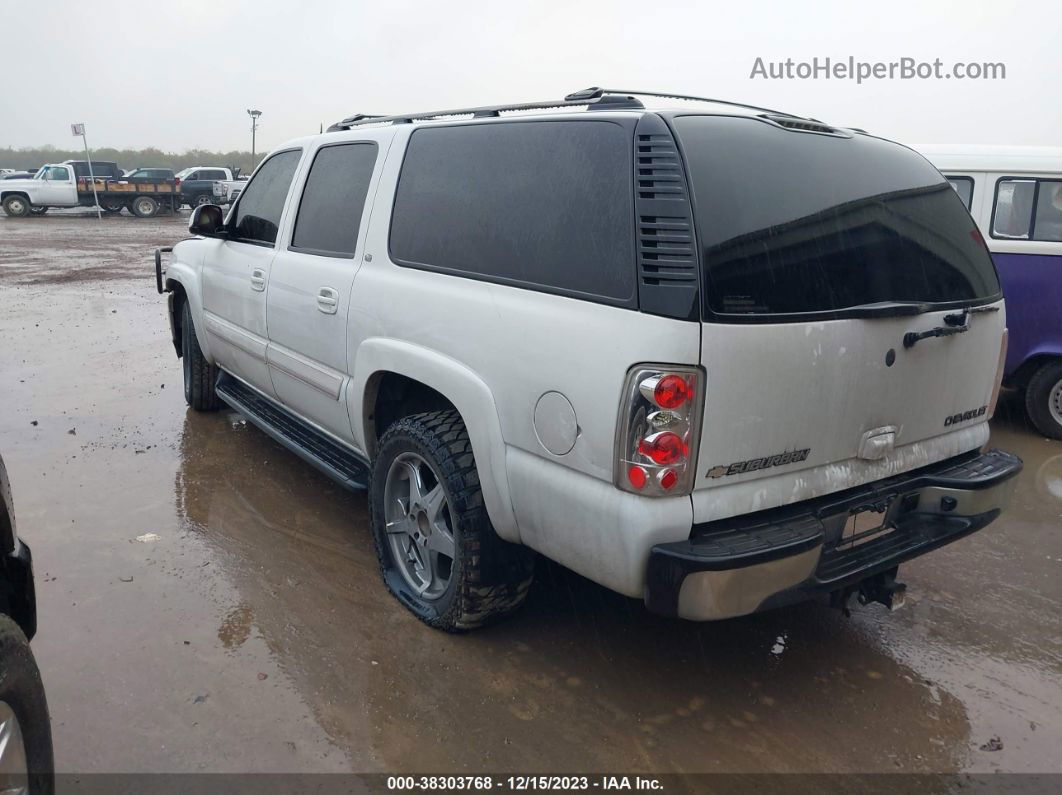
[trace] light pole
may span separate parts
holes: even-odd
[[[262,113],[260,110],[254,109],[247,109],[247,114],[251,117],[252,125],[252,158],[251,162],[252,170],[253,172],[255,165],[255,136],[258,124],[258,120]]]

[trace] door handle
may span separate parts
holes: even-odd
[[[328,314],[336,314],[338,306],[338,291],[328,287],[323,287],[319,289],[317,296],[317,303],[319,311]]]
[[[258,291],[264,291],[266,284],[266,278],[264,270],[256,268],[252,272],[250,280],[252,289]]]

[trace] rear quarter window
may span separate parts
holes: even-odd
[[[554,121],[538,122],[499,122],[420,129],[409,140],[394,201],[389,242],[391,258],[401,265],[428,269],[610,303],[631,305],[635,300],[636,279],[633,235],[632,131],[609,121]]]

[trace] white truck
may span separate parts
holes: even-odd
[[[223,205],[234,203],[248,182],[249,178],[245,176],[238,176],[230,180],[224,180],[216,182],[214,186],[214,195],[216,199],[216,203]]]
[[[632,92],[591,89],[548,102],[342,121],[323,134],[289,142],[266,157],[228,214],[211,205],[196,208],[165,272],[156,252],[157,287],[168,294],[172,341],[184,366],[185,400],[201,412],[226,404],[342,484],[366,489],[383,581],[402,604],[430,626],[452,631],[475,628],[515,610],[527,595],[536,551],[663,614],[697,620],[730,618],[818,596],[843,609],[852,597],[893,607],[902,602],[899,564],[982,529],[1000,515],[1014,487],[1020,459],[986,447],[1004,361],[1006,312],[993,262],[968,212],[943,176],[915,151],[878,137],[763,108],[683,97],[654,112]]]
[[[97,201],[108,212],[120,211],[125,206],[137,217],[148,218],[154,216],[164,207],[172,211],[177,210],[177,184],[175,179],[149,178],[129,180],[106,177],[91,178],[77,175],[75,163],[61,163],[43,165],[32,178],[3,180],[0,184],[0,203],[6,215],[13,217],[44,214],[49,208],[94,207]]]

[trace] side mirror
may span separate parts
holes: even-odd
[[[196,206],[192,212],[189,222],[189,232],[194,235],[208,237],[220,237],[224,228],[224,222],[223,211],[219,206],[211,204]]]

